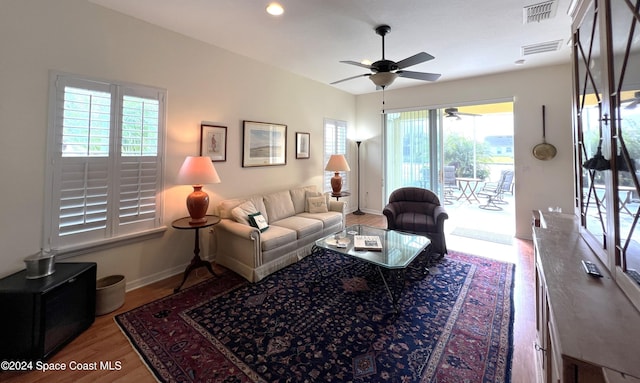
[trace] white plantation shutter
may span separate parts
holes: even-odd
[[[59,170],[59,198],[60,202],[58,218],[59,235],[64,237],[70,235],[82,235],[85,240],[92,237],[88,232],[93,232],[96,238],[102,238],[106,229],[109,181],[108,174],[108,163],[105,159],[77,158],[62,158]]]
[[[45,247],[61,250],[94,245],[99,242],[140,234],[161,226],[161,214],[162,160],[159,154],[163,148],[164,124],[164,91],[149,87],[125,85],[84,79],[69,75],[52,74],[51,122],[48,145],[48,156],[51,165],[47,170],[47,182],[50,186],[51,201],[46,204],[47,225],[45,225]]]
[[[119,220],[121,224],[137,222],[151,221],[155,220],[157,213],[157,195],[159,191],[159,173],[158,164],[154,157],[125,157],[121,163],[119,175]]]
[[[322,168],[324,176],[323,181],[323,189],[326,193],[332,191],[331,185],[330,181],[334,174],[333,172],[325,171],[324,169],[331,155],[336,154],[344,154],[348,163],[347,138],[347,123],[344,121],[329,119],[324,119],[324,155],[323,168]],[[343,186],[342,191],[349,191],[349,172],[340,172],[340,174],[343,179]]]
[[[121,155],[119,177],[119,224],[130,224],[135,223],[143,228],[148,227],[153,227],[153,222],[157,216],[157,196],[161,188],[158,157],[160,116],[160,98],[157,94],[154,99],[152,93],[145,98],[143,93],[138,92],[134,89],[126,89],[127,94],[123,95],[122,108],[122,123],[120,149]]]

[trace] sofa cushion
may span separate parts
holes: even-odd
[[[286,228],[295,231],[297,235],[297,239],[306,238],[304,237],[315,235],[319,233],[323,230],[323,223],[319,220],[303,217],[298,215],[290,217],[278,221],[272,222],[273,227],[277,226]]]
[[[261,211],[263,215],[269,222],[269,218],[264,204],[263,197],[259,195],[246,198],[230,199],[221,201],[218,206],[217,214],[220,218],[231,219],[235,219],[232,213],[232,210],[247,201],[251,201],[256,209],[256,211]]]
[[[319,196],[317,197],[310,197],[307,199],[309,207],[309,213],[325,213],[328,211],[326,198],[323,196]]]
[[[306,204],[307,192],[316,192],[316,185],[311,185],[313,186],[308,186],[296,188],[290,190],[291,198],[294,205],[295,214],[298,214],[304,212],[306,208]]]
[[[224,200],[219,203],[218,208],[217,214],[220,218],[231,219],[235,219],[232,214],[232,210],[247,200],[245,199],[230,199],[228,200]]]
[[[269,222],[271,223],[294,215],[295,211],[290,192],[287,190],[280,192],[269,194],[264,197],[264,202]]]
[[[261,247],[262,251],[268,251],[285,245],[296,241],[296,231],[280,226],[271,225],[268,230],[260,234],[261,242]]]
[[[329,211],[325,213],[302,213],[296,216],[322,221],[323,227],[326,228],[336,225],[342,222],[343,217],[341,213],[333,211]]]
[[[242,203],[231,210],[231,215],[237,222],[242,223],[248,225],[250,224],[248,216],[251,214],[257,213],[258,211],[253,203],[249,200]]]

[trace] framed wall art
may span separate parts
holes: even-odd
[[[219,162],[226,161],[227,141],[227,127],[202,123],[201,129],[200,155],[210,157],[213,162]]]
[[[287,129],[286,125],[270,123],[249,121],[244,120],[243,123],[243,167],[286,165]]]
[[[296,132],[296,159],[310,159],[310,133],[300,132]]]

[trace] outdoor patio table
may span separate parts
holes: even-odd
[[[479,184],[481,180],[477,178],[456,178],[461,192],[457,199],[458,200],[464,199],[470,203],[476,202],[480,203],[480,202],[475,193]]]

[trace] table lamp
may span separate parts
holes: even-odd
[[[331,171],[335,172],[334,176],[331,179],[332,194],[337,195],[341,192],[342,182],[342,178],[339,173],[341,171],[350,171],[350,168],[343,154],[336,154],[331,156],[325,168],[326,171]]]
[[[209,203],[209,197],[207,193],[202,190],[203,184],[220,183],[220,179],[214,166],[211,158],[203,156],[199,157],[191,156],[187,156],[179,171],[177,179],[178,183],[192,185],[194,190],[187,198],[187,208],[191,217],[190,224],[195,225],[206,222],[206,215]]]

